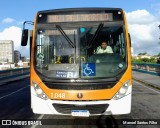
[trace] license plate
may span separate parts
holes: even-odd
[[[89,117],[90,114],[88,110],[72,110],[71,115],[72,113],[72,116],[85,117]]]

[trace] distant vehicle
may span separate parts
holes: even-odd
[[[88,117],[94,115],[105,115],[128,114],[131,110],[131,96],[132,88],[131,65],[131,52],[130,54],[131,43],[125,14],[123,10],[118,8],[75,8],[71,9],[59,9],[43,11],[39,11],[35,17],[33,30],[30,35],[31,57],[30,82],[31,86],[31,107],[34,113],[79,116],[83,116]],[[113,51],[113,53],[107,53],[97,54],[96,51],[104,41],[108,44]],[[28,29],[25,29],[25,24],[30,22],[25,21],[23,30],[21,46],[26,46],[28,38]]]

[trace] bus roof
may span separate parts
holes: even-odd
[[[65,8],[59,9],[45,10],[39,11],[38,14],[43,13],[53,13],[68,12],[81,12],[84,11],[82,12],[87,11],[124,11],[120,8],[111,8],[97,7],[88,7],[90,8],[86,7],[84,8]]]

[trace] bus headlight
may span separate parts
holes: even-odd
[[[117,100],[129,94],[127,92],[130,85],[129,86],[130,82],[128,79],[128,81],[124,83],[124,84],[115,95],[113,98],[113,99]]]
[[[43,99],[46,100],[48,99],[47,95],[46,95],[36,82],[32,81],[33,86],[37,96],[38,97]]]

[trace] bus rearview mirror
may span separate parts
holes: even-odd
[[[28,29],[23,29],[22,32],[21,42],[21,46],[26,46],[28,41]]]
[[[131,48],[131,37],[129,32],[128,34],[129,38],[130,46]]]

